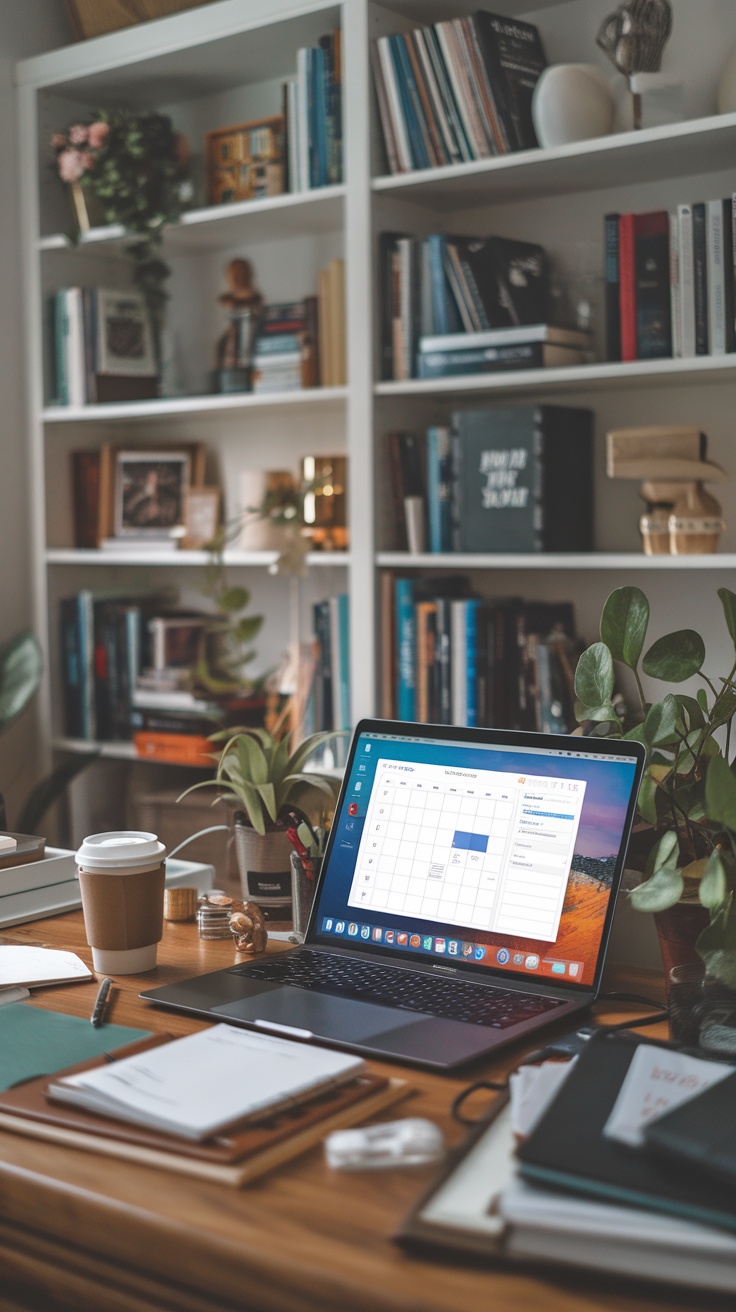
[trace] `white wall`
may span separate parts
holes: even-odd
[[[19,245],[17,124],[14,77],[15,63],[21,59],[69,44],[71,35],[62,0],[0,0],[0,551],[0,646],[31,623],[27,477],[22,339],[19,325],[22,309]],[[0,740],[0,789],[8,801],[10,827],[15,812],[34,777],[33,714],[30,710]]]

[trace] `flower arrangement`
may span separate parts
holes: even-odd
[[[105,143],[110,131],[110,124],[101,118],[89,124],[75,123],[62,133],[54,133],[51,143],[57,154],[57,167],[60,179],[65,183],[71,185],[79,182],[94,169],[97,155]]]

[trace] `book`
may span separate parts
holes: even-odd
[[[672,211],[669,216],[670,288],[671,325],[672,329],[672,354],[674,358],[681,358],[683,353],[682,344],[681,298],[680,277],[680,234],[677,213]]]
[[[736,1178],[736,1158],[730,1126],[736,1088],[736,1073],[733,1073],[644,1125],[643,1134],[646,1149],[653,1152],[673,1169],[687,1174],[691,1173],[705,1182],[709,1179],[732,1186]]]
[[[734,350],[733,273],[732,230],[731,215],[732,202],[730,198],[726,200],[716,199],[707,202],[706,214],[707,222],[707,292],[710,353],[714,355],[725,354]]]
[[[636,359],[644,359],[672,357],[672,347],[669,242],[669,214],[664,210],[634,216],[634,253],[636,340]]]
[[[1,944],[0,949],[0,987],[19,986],[31,986],[36,987],[90,979],[94,976],[81,959],[74,953],[27,945]]]
[[[620,316],[621,360],[627,362],[635,360],[637,351],[635,241],[635,214],[621,214],[619,218],[619,294]]]
[[[613,362],[621,360],[620,293],[619,255],[619,213],[609,213],[604,218],[604,254],[606,359]]]
[[[695,355],[705,355],[709,353],[709,324],[707,264],[708,260],[707,243],[706,208],[704,202],[697,202],[692,205],[693,284],[694,290],[695,339]]]
[[[197,765],[201,767],[211,767],[213,762],[213,745],[206,734],[176,731],[162,731],[145,728],[133,731],[132,737],[136,755],[142,758],[176,764]]]
[[[130,1056],[110,1066],[61,1077],[49,1084],[50,1099],[201,1142],[229,1126],[239,1125],[295,1105],[314,1094],[356,1078],[364,1072],[364,1062],[359,1058],[311,1045],[299,1045],[273,1036],[258,1034],[225,1025],[217,1025],[162,1046],[144,1055]]]
[[[450,428],[441,426],[432,426],[427,431],[426,450],[428,526],[428,544],[430,552],[440,553],[452,550],[452,526],[451,493],[452,464],[450,434]]]
[[[532,323],[469,333],[422,337],[419,344],[420,350],[430,352],[439,351],[443,352],[462,351],[490,347],[525,345],[539,343],[586,351],[591,349],[591,335],[586,332],[543,323]]]
[[[424,379],[498,372],[521,369],[571,367],[585,363],[589,357],[587,352],[580,349],[540,342],[525,344],[446,351],[421,351],[419,359],[419,377]]]
[[[592,413],[586,410],[552,406],[533,406],[456,412],[453,416],[453,548],[465,552],[585,551],[592,547]]]
[[[414,609],[414,585],[412,579],[396,578],[395,583],[397,675],[396,715],[399,720],[412,722],[416,717],[416,633]]]
[[[0,1123],[3,1129],[123,1160],[130,1160],[239,1187],[312,1147],[334,1129],[347,1127],[374,1116],[411,1092],[406,1082],[365,1073],[283,1112],[204,1142],[187,1140],[50,1101],[47,1096],[49,1077],[31,1080],[0,1095]],[[156,1035],[116,1050],[115,1059],[143,1053],[170,1041],[170,1035]],[[97,1057],[65,1071],[67,1075],[100,1068],[104,1059]]]
[[[48,1076],[71,1065],[149,1036],[147,1031],[106,1023],[95,1028],[87,1019],[21,1003],[13,1003],[0,1006],[0,1090],[11,1089],[39,1076]],[[21,949],[59,958],[74,955],[41,949]],[[54,981],[33,979],[29,975],[28,982],[33,988]],[[73,975],[74,979],[90,979],[91,973]],[[7,981],[10,976],[6,973],[2,978]]]
[[[516,18],[510,18],[478,10],[472,20],[481,44],[496,105],[511,150],[523,150],[538,146],[532,118],[532,100],[535,86],[547,63],[539,32],[535,25]]]
[[[679,278],[680,332],[682,356],[687,359],[695,355],[695,297],[693,235],[693,213],[691,205],[683,203],[677,206],[677,216],[679,235]]]

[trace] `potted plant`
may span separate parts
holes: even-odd
[[[244,898],[268,906],[287,906],[291,898],[291,876],[290,857],[292,846],[287,831],[292,825],[294,811],[301,816],[312,795],[326,796],[334,802],[335,785],[317,772],[304,772],[304,766],[311,755],[334,736],[334,732],[317,733],[308,737],[291,753],[287,737],[278,737],[263,728],[240,728],[220,731],[211,736],[212,743],[223,742],[214,778],[192,785],[178,800],[200,788],[216,788],[220,799],[236,806],[235,831],[236,850]]]
[[[734,659],[727,673],[716,677],[703,671],[707,653],[701,635],[689,628],[663,635],[644,651],[650,612],[647,596],[637,587],[619,587],[608,597],[601,616],[599,641],[582,653],[575,674],[576,718],[591,723],[594,734],[640,740],[647,748],[647,761],[638,799],[638,838],[646,841],[645,879],[630,894],[635,908],[662,916],[673,907],[694,926],[690,960],[701,957],[708,978],[736,990],[736,765],[731,730],[736,709],[736,594],[723,587],[718,590],[728,632],[735,648]],[[614,699],[616,664],[628,670],[635,695],[623,704]],[[662,698],[654,702],[646,699],[641,674],[665,684]],[[677,686],[696,676],[703,682],[694,696],[677,691]],[[659,934],[666,968],[677,964],[668,953]]]

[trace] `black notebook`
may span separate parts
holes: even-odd
[[[736,1179],[736,1137],[733,1124],[736,1107],[736,1072],[661,1117],[644,1128],[645,1145],[665,1162],[690,1178],[690,1171],[695,1170],[705,1177],[726,1183],[732,1192]],[[710,1192],[713,1184],[706,1184]]]
[[[522,1175],[534,1182],[619,1203],[670,1213],[695,1222],[736,1231],[736,1194],[731,1186],[682,1170],[682,1165],[603,1136],[603,1128],[614,1106],[639,1040],[630,1034],[600,1035],[592,1038],[553,1103],[518,1154]],[[726,1099],[725,1086],[732,1085],[730,1076],[697,1100],[719,1093]],[[689,1103],[680,1108],[680,1114],[694,1103]],[[730,1126],[731,1114],[724,1122]]]

